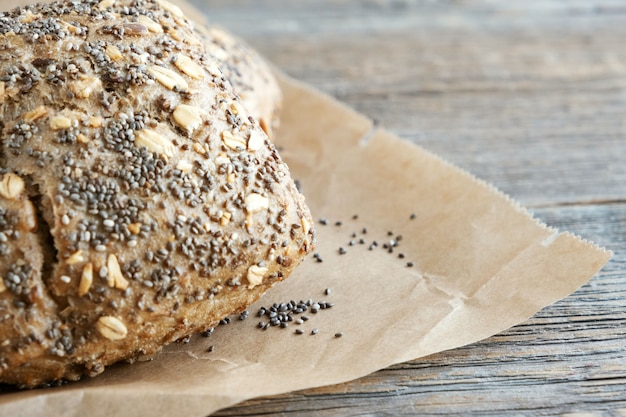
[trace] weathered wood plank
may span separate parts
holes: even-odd
[[[481,342],[389,368],[349,383],[255,400],[224,410],[217,415],[296,415],[300,416],[473,414],[480,415],[557,415],[580,412],[596,415],[626,415],[626,162],[626,48],[626,8],[620,0],[535,0],[531,2],[369,0],[361,2],[333,0],[286,2],[278,0],[195,0],[196,5],[209,11],[210,18],[244,37],[284,71],[332,95],[380,122],[384,127],[432,151],[493,184],[533,210],[537,217],[554,227],[573,232],[615,251],[615,257],[589,284],[520,325]]]

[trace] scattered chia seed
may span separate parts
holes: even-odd
[[[317,315],[320,311],[332,308],[335,304],[325,301],[315,301],[308,299],[297,302],[292,300],[288,302],[275,303],[270,306],[260,307],[256,313],[257,317],[267,317],[256,324],[257,329],[264,331],[271,327],[276,327],[282,329],[288,328],[290,322],[302,327],[294,329],[294,335],[304,335],[307,331],[303,325],[311,318],[303,313],[308,313]],[[395,235],[391,229],[384,233],[387,237],[381,245],[386,252],[393,253],[395,248],[399,246],[403,238],[401,234]],[[357,244],[365,245],[365,239],[357,237],[359,232],[352,232],[347,245],[351,247]],[[117,221],[114,223],[105,219],[102,224],[103,226],[116,229],[118,225]],[[375,239],[367,247],[371,252],[380,245]],[[249,317],[250,312],[246,310],[237,316],[241,321]],[[312,253],[315,261],[321,263],[323,259],[319,253]],[[227,317],[219,321],[220,326],[230,323],[231,318]],[[202,333],[203,337],[209,337],[215,329],[212,328]],[[337,252],[341,255],[347,254],[346,247],[339,247]],[[328,219],[321,218],[317,221],[322,225],[329,225]],[[319,333],[318,327],[308,331],[311,336]],[[335,332],[334,338],[343,338],[344,332]],[[325,288],[324,296],[329,296],[332,292],[330,288]],[[406,256],[404,252],[396,254],[399,259],[405,259]],[[369,232],[364,226],[359,233],[364,235]],[[414,266],[414,262],[408,261],[405,265],[410,268]],[[334,226],[342,226],[342,221],[335,221]],[[186,219],[178,219],[180,223],[190,222]],[[155,259],[161,254],[158,250],[154,254]],[[359,215],[353,215],[351,220],[357,220]],[[207,351],[212,352],[214,347],[210,346]],[[416,214],[411,214],[410,219],[416,218]],[[154,230],[145,230],[146,234]],[[175,250],[168,247],[169,251]],[[167,252],[162,255],[167,257]]]
[[[258,317],[268,316],[270,322],[261,321],[257,323],[256,327],[262,330],[265,330],[270,327],[287,328],[290,322],[301,325],[310,318],[302,314],[308,311],[316,315],[321,310],[331,308],[333,304],[326,301],[322,301],[316,302],[311,299],[307,300],[301,300],[298,302],[292,300],[288,302],[275,303],[268,307],[260,307],[257,313]],[[327,296],[331,293],[328,287],[324,292]]]
[[[413,220],[417,217],[415,213],[412,213],[410,216],[410,220]]]
[[[207,349],[208,350],[206,351],[210,353],[214,351],[214,345],[212,345]]]
[[[209,337],[213,334],[214,330],[214,328],[209,328],[209,329],[201,333],[201,336],[204,337]]]

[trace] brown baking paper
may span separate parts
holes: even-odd
[[[387,366],[475,342],[526,320],[540,309],[570,294],[590,279],[607,262],[611,254],[575,236],[544,227],[502,193],[426,151],[383,130],[374,128],[371,121],[328,97],[285,76],[279,75],[286,99],[277,143],[295,178],[299,180],[315,218],[327,218],[328,225],[317,225],[319,262],[310,257],[289,279],[273,288],[251,309],[249,319],[218,327],[210,338],[194,336],[188,344],[172,344],[151,362],[115,365],[97,377],[55,388],[0,394],[0,416],[109,416],[113,415],[203,417],[221,408],[252,398],[352,380]],[[286,329],[258,330],[255,314],[260,306],[309,298],[331,302],[334,307],[309,315],[310,320],[301,325],[293,323]],[[381,246],[401,234],[402,238],[392,254]],[[304,331],[303,335],[294,334],[296,327]],[[368,250],[375,239],[379,247]]]

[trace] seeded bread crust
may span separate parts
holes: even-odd
[[[285,165],[264,132],[244,106],[215,59],[202,44],[201,37],[177,7],[163,0],[94,0],[30,6],[0,14],[0,55],[13,58],[0,60],[0,344],[0,382],[30,387],[59,380],[75,380],[84,375],[96,376],[109,364],[156,353],[162,346],[187,335],[213,327],[223,316],[241,311],[274,284],[285,278],[312,248],[314,239],[310,214]]]
[[[278,115],[282,106],[282,94],[279,86],[269,66],[260,55],[243,41],[220,28],[212,26],[206,28],[199,25],[198,30],[203,36],[203,42],[210,55],[220,62],[220,67],[225,76],[229,79],[243,104],[255,118],[271,140],[279,125],[279,119]]]

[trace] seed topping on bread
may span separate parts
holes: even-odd
[[[22,7],[0,15],[0,52],[12,58],[0,61],[0,253],[0,279],[0,334],[6,342],[0,346],[0,382],[32,386],[58,379],[78,379],[82,374],[95,375],[114,362],[157,352],[161,346],[193,332],[205,330],[227,315],[248,305],[275,283],[286,277],[313,247],[313,233],[311,216],[279,155],[259,125],[252,118],[216,61],[198,40],[200,36],[178,7],[164,0],[65,1]]]

